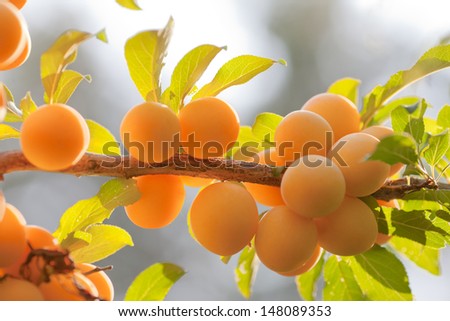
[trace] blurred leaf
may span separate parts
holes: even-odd
[[[391,165],[398,163],[409,164],[414,164],[418,162],[418,156],[416,150],[416,146],[413,140],[408,136],[399,134],[395,134],[384,138],[380,140],[375,151],[369,158],[371,160],[379,160],[387,163]]]
[[[93,225],[90,225],[85,232],[91,234],[91,240],[88,245],[74,250],[69,249],[71,253],[71,257],[75,262],[82,263],[93,263],[108,257],[120,250],[125,246],[132,246],[134,245],[131,237],[128,232],[119,227],[110,225],[100,224]]]
[[[64,73],[66,67],[75,61],[77,55],[77,51],[80,44],[89,39],[97,35],[76,30],[70,30],[63,33],[52,45],[49,49],[42,54],[41,59],[41,79],[45,90],[44,101],[47,103],[53,103],[55,93],[59,91],[60,95],[64,97],[63,91],[67,97],[67,92],[70,92],[70,89],[63,89],[59,88],[61,79]],[[68,80],[74,77],[69,74],[63,77],[66,78],[63,84],[64,87],[68,86],[66,82],[73,82]]]
[[[305,300],[312,301],[316,299],[317,291],[317,283],[322,273],[325,261],[324,260],[324,255],[322,255],[318,262],[312,269],[307,272],[300,275],[295,278],[295,282],[300,296]]]
[[[439,113],[437,119],[437,124],[442,127],[445,128],[450,128],[450,105],[443,106]]]
[[[325,262],[324,271],[324,277],[323,300],[328,301],[360,301],[366,299],[360,288],[356,280],[352,270],[348,263],[340,258],[333,255]]]
[[[450,145],[450,138],[449,134],[448,129],[443,132],[439,134],[430,136],[429,140],[429,144],[427,148],[423,153],[423,156],[429,165],[433,167],[442,159],[449,149]]]
[[[400,301],[413,299],[409,285],[408,277],[405,268],[399,259],[393,254],[384,248],[376,245],[372,249],[362,254],[345,258],[353,270],[355,278],[364,294],[369,300],[386,301],[391,300]]]
[[[266,112],[257,115],[254,123],[252,127],[252,131],[254,135],[259,141],[271,144],[273,144],[274,140],[274,134],[276,129],[279,124],[283,119],[283,117],[277,114]]]
[[[239,291],[243,296],[244,298],[249,299],[252,293],[252,289],[257,272],[259,263],[258,259],[257,259],[254,245],[250,246],[246,246],[241,253],[238,260],[238,264],[235,270],[235,280],[238,287]]]
[[[86,231],[91,225],[100,223],[109,218],[112,212],[116,207],[128,205],[134,203],[139,199],[140,195],[136,185],[136,181],[132,179],[113,179],[103,184],[97,195],[89,199],[79,201],[67,210],[62,216],[60,220],[60,224],[54,235],[58,240],[60,244],[67,238],[69,234],[79,230]]]
[[[438,125],[436,120],[430,118],[424,117],[424,119],[425,131],[431,134],[435,134],[434,135],[438,134],[442,132],[444,128]]]
[[[221,256],[220,259],[224,264],[228,264],[232,257],[233,256]],[[190,226],[189,227],[190,229]]]
[[[0,140],[16,138],[20,138],[20,132],[16,129],[15,128],[5,124],[0,124]]]
[[[185,98],[192,90],[197,82],[203,74],[214,58],[225,47],[219,47],[212,45],[206,44],[197,47],[188,52],[179,62],[176,66],[172,74],[170,86],[165,90],[162,96],[161,102],[168,105],[176,114],[182,106]]]
[[[185,274],[185,271],[177,265],[169,263],[156,263],[145,270],[138,275],[127,290],[124,300],[127,301],[160,301],[164,299],[173,285]]]
[[[327,92],[341,95],[347,98],[353,102],[354,104],[358,104],[359,89],[361,81],[357,79],[351,78],[343,78],[336,81],[328,88]]]
[[[112,134],[106,128],[92,120],[86,119],[90,134],[90,139],[89,146],[87,152],[95,153],[100,154],[107,155],[120,156],[120,146]]]
[[[137,4],[135,0],[116,0],[117,3],[123,7],[124,7],[131,10],[142,10]]]
[[[22,118],[25,119],[33,112],[37,110],[37,106],[35,102],[33,100],[31,96],[30,92],[27,92],[26,96],[21,100],[20,104],[20,108],[22,112]]]
[[[97,39],[105,43],[108,43],[108,39],[107,34],[105,29],[103,29],[101,30],[95,34],[96,39]]]
[[[423,119],[410,118],[410,119],[405,129],[405,132],[410,134],[413,137],[417,144],[421,144],[424,134],[424,124]]]
[[[416,97],[404,97],[393,100],[385,105],[374,115],[372,125],[376,124],[380,124],[390,117],[393,110],[397,109],[399,107],[403,107],[409,110],[418,108],[420,102],[420,98]]]
[[[391,115],[392,129],[397,133],[403,133],[406,126],[409,120],[409,115],[410,115],[407,110],[403,107],[399,107],[392,111]]]
[[[70,98],[77,88],[80,83],[84,80],[91,83],[91,79],[89,75],[83,75],[75,71],[71,70],[66,70],[61,73],[58,85],[53,95],[53,103],[60,103],[65,104]],[[45,92],[44,97],[44,101],[50,101],[50,99]]]
[[[437,249],[427,247],[423,245],[407,239],[397,237],[393,237],[390,241],[390,243],[395,249],[401,253],[407,258],[413,262],[418,266],[426,270],[435,275],[440,275],[439,256],[439,250]]]
[[[5,96],[7,110],[6,115],[3,121],[9,123],[14,122],[22,122],[23,120],[22,113],[20,109],[14,104],[14,97],[12,93],[6,85],[0,82],[0,84],[3,88],[6,95],[6,98]]]
[[[404,88],[418,80],[435,72],[450,66],[450,45],[439,45],[432,48],[422,55],[416,63],[411,69],[400,71],[390,77],[390,79],[382,86],[377,86],[368,94],[364,98],[364,103],[362,111],[362,122],[367,125],[376,113],[388,99]]]
[[[198,98],[209,96],[215,96],[224,90],[232,86],[243,84],[247,82],[276,63],[285,64],[282,60],[276,61],[271,59],[249,55],[242,55],[244,56],[239,56],[232,59],[223,65],[219,70],[212,81],[201,88],[192,98],[194,100]]]
[[[143,31],[128,39],[125,45],[125,55],[130,75],[142,97],[146,101],[159,101],[161,94],[160,79],[161,71],[164,65],[163,61],[167,53],[168,46],[172,33],[174,22],[171,17],[164,29]]]

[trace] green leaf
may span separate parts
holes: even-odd
[[[131,237],[126,231],[119,227],[110,225],[98,224],[89,226],[85,232],[91,234],[91,240],[88,245],[75,250],[71,249],[71,257],[75,262],[82,263],[93,263],[108,257],[120,250],[125,246],[133,246],[133,242]]]
[[[135,0],[116,0],[117,3],[123,7],[124,7],[131,10],[142,10],[137,4]]]
[[[353,102],[353,103],[357,104],[358,100],[359,93],[359,89],[361,81],[357,79],[351,78],[343,78],[336,81],[328,88],[327,92],[341,95],[347,98]]]
[[[151,30],[140,32],[126,41],[125,48],[125,55],[130,75],[142,97],[147,101],[159,101],[161,95],[160,78],[162,68],[164,65],[163,61],[167,53],[168,46],[172,33],[174,22],[171,17],[164,29],[156,30]]]
[[[71,70],[66,70],[61,73],[58,85],[53,95],[53,103],[60,103],[64,104],[68,101],[79,85],[83,80],[91,83],[91,79],[89,75],[83,75],[75,71]],[[50,101],[50,99],[45,92],[44,101]]]
[[[223,65],[219,70],[212,81],[204,86],[193,96],[193,100],[203,97],[210,96],[215,96],[224,90],[232,86],[243,84],[247,82],[256,76],[269,68],[276,63],[284,63],[281,61],[276,61],[271,59],[249,55],[242,55],[244,56],[239,56],[232,59]]]
[[[440,227],[435,225],[424,210],[405,211],[402,209],[390,208],[390,221],[394,230],[393,235],[409,239],[424,245],[435,248],[443,248],[446,244],[446,237],[448,237],[448,232]],[[385,211],[387,214],[388,210],[386,207]]]
[[[420,99],[417,97],[401,97],[390,102],[382,106],[379,110],[374,116],[371,125],[377,124],[381,124],[391,116],[392,111],[399,107],[403,107],[408,110],[412,110],[417,109],[420,103]]]
[[[425,129],[423,118],[413,118],[411,113],[407,109],[403,107],[398,107],[391,113],[392,123],[392,127],[394,132],[401,133],[407,133],[411,135],[419,145],[422,141]]]
[[[390,245],[392,245],[397,251],[401,253],[407,258],[413,262],[418,266],[426,270],[435,275],[440,275],[439,254],[439,250],[437,249],[427,247],[423,245],[407,239],[397,237],[393,237],[390,241]]]
[[[274,142],[274,134],[276,129],[279,124],[283,119],[283,117],[277,114],[273,113],[266,112],[258,115],[257,116],[254,123],[252,127],[252,131],[255,137],[260,141],[265,143],[269,143],[269,144]]]
[[[109,218],[112,212],[116,207],[128,205],[134,203],[139,199],[140,195],[136,185],[136,181],[132,179],[113,179],[103,184],[97,195],[88,199],[79,201],[67,210],[62,216],[60,220],[60,224],[54,235],[61,244],[70,234],[80,230],[85,232],[92,224],[98,224]]]
[[[423,139],[424,133],[424,124],[423,119],[410,118],[410,119],[405,129],[405,132],[409,134],[413,137],[417,144],[421,144]]]
[[[393,254],[384,248],[376,245],[372,249],[362,254],[352,257],[345,258],[350,265],[354,273],[355,278],[364,294],[368,299],[382,301],[393,300],[397,301],[408,300],[412,300],[412,296],[406,271],[400,260]]]
[[[435,135],[431,135],[428,141],[430,143],[425,151],[424,149],[423,155],[428,164],[433,167],[438,163],[447,152],[450,146],[450,137],[448,129],[443,132],[439,134]]]
[[[168,263],[156,263],[140,273],[132,283],[128,289],[125,296],[125,301],[160,301],[164,299],[173,285],[185,274],[185,271],[180,267],[174,264]]]
[[[410,115],[406,109],[407,108],[401,107],[399,107],[392,111],[391,115],[392,129],[397,133],[403,133],[409,121],[409,117]]]
[[[41,59],[41,78],[44,88],[44,101],[47,103],[53,103],[55,93],[59,91],[61,96],[67,96],[70,91],[69,89],[63,89],[59,88],[61,79],[64,73],[66,67],[75,61],[77,55],[78,47],[85,41],[97,35],[76,30],[69,30],[62,34],[52,45],[49,49],[42,54]],[[65,76],[63,87],[73,87],[73,84],[69,86],[67,84],[71,78],[70,74]]]
[[[258,268],[258,262],[256,255],[255,247],[253,246],[246,246],[240,255],[238,260],[238,264],[235,270],[235,280],[238,287],[239,291],[243,296],[244,298],[249,299],[252,293],[252,289]]]
[[[5,104],[7,108],[6,115],[3,121],[9,123],[14,122],[22,122],[23,120],[22,112],[14,103],[14,97],[12,93],[6,85],[0,82],[0,86],[2,86],[5,92],[6,96],[6,100]]]
[[[360,288],[356,280],[352,270],[348,263],[340,258],[333,255],[326,261],[324,268],[324,277],[323,300],[330,301],[360,301],[366,299]]]
[[[322,273],[324,265],[324,257],[323,253],[321,257],[313,268],[307,272],[300,275],[295,278],[295,281],[299,295],[305,300],[311,301],[315,300],[317,293],[317,283]]]
[[[410,136],[398,134],[395,134],[384,138],[379,142],[375,151],[369,158],[371,160],[379,160],[387,163],[391,165],[398,163],[409,164],[414,164],[418,162],[418,156],[416,150],[416,146],[414,142]]]
[[[388,99],[404,88],[418,80],[435,72],[450,66],[450,45],[439,45],[427,51],[416,63],[411,69],[398,72],[390,77],[390,79],[382,86],[375,87],[369,94],[364,97],[364,104],[362,112],[362,122],[367,125],[375,114]]]
[[[35,102],[33,100],[31,96],[30,92],[27,92],[26,96],[21,100],[20,104],[20,108],[22,112],[22,118],[23,120],[27,118],[32,113],[37,110],[37,106]]]
[[[16,138],[20,138],[20,133],[18,130],[11,126],[4,124],[0,124],[0,140]]]
[[[443,106],[439,113],[437,119],[437,124],[442,127],[445,128],[450,128],[450,105]]]
[[[188,52],[179,62],[176,66],[172,74],[170,86],[165,90],[160,101],[167,105],[177,114],[179,110],[183,105],[183,102],[185,98],[192,90],[199,79],[215,57],[225,47],[219,47],[212,45],[206,44],[197,47]]]
[[[86,119],[90,134],[90,140],[89,145],[87,151],[93,153],[107,155],[120,156],[120,146],[112,134],[106,128],[92,120]]]
[[[404,200],[416,200],[420,201],[420,203],[424,204],[424,201],[429,201],[436,202],[440,204],[450,210],[450,190],[439,190],[424,189],[415,192],[411,192],[405,195]]]

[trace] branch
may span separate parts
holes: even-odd
[[[272,168],[266,165],[220,158],[212,158],[204,160],[197,159],[185,154],[178,154],[166,162],[150,164],[140,162],[130,157],[110,156],[86,153],[77,164],[65,170],[58,172],[78,176],[104,176],[130,178],[145,175],[182,175],[187,176],[254,183],[272,186],[280,186],[282,175],[277,175]],[[372,195],[376,198],[382,200],[401,199],[409,192],[421,190],[422,188],[433,189],[450,190],[450,184],[440,183],[418,178],[404,178],[387,181],[385,185]],[[0,181],[7,174],[20,171],[39,171],[35,166],[28,162],[21,151],[0,152]]]

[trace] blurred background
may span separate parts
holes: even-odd
[[[93,33],[105,27],[109,38],[108,45],[92,39],[81,46],[79,57],[73,68],[85,74],[92,74],[92,84],[83,83],[68,103],[88,118],[94,119],[108,128],[117,138],[120,121],[128,109],[142,101],[129,76],[122,49],[127,38],[144,29],[162,28],[171,15],[175,21],[175,29],[163,74],[163,86],[167,85],[176,62],[189,50],[198,45],[208,43],[228,47],[227,51],[220,53],[200,82],[207,83],[220,65],[236,55],[253,54],[288,61],[287,68],[278,64],[245,85],[231,88],[220,96],[237,109],[242,124],[251,125],[255,116],[262,111],[271,111],[283,115],[298,108],[313,95],[325,91],[331,83],[344,76],[361,79],[361,95],[365,94],[376,85],[385,82],[392,73],[409,67],[428,49],[450,35],[450,2],[444,0],[410,1],[390,0],[244,0],[164,0],[138,0],[144,11],[129,11],[117,5],[114,0],[29,0],[23,12],[27,20],[33,43],[32,55],[23,66],[15,70],[0,73],[0,81],[6,83],[18,100],[29,90],[37,103],[42,104],[43,91],[39,75],[40,56],[64,30],[75,28]],[[109,273],[116,287],[118,301],[122,299],[127,288],[137,274],[155,262],[173,262],[183,267],[188,273],[172,288],[168,300],[242,300],[234,282],[233,270],[236,264],[236,258],[226,265],[191,239],[186,228],[186,212],[197,190],[188,188],[184,210],[172,225],[162,230],[146,230],[135,227],[127,218],[123,209],[117,209],[109,222],[121,226],[132,234],[135,244],[134,248],[126,248],[98,265],[114,264],[114,269]],[[93,196],[105,178],[78,178],[57,174],[28,172],[7,175],[3,187],[7,200],[21,210],[28,222],[54,230],[63,212],[78,200]],[[447,248],[441,257],[442,276],[435,277],[406,262],[416,300],[450,300],[450,253]],[[253,300],[299,300],[292,278],[280,277],[261,266],[256,281]],[[430,114],[436,114],[441,106],[450,102],[450,71],[443,71],[417,83],[402,93],[426,97],[434,107]],[[15,141],[0,141],[0,151],[19,147]]]

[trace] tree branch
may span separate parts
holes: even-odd
[[[116,156],[109,156],[86,153],[77,164],[65,170],[58,172],[78,176],[104,176],[130,178],[145,175],[156,175],[160,174],[171,175],[182,175],[187,176],[254,183],[272,186],[280,186],[283,173],[277,175],[272,168],[266,165],[220,158],[212,158],[205,160],[196,159],[186,154],[178,154],[166,162],[150,164],[140,162],[132,158]],[[372,195],[376,198],[382,200],[400,199],[410,192],[419,190],[423,188],[430,189],[450,190],[450,184],[440,183],[424,179],[404,177],[400,179],[387,181],[385,185]],[[21,151],[0,152],[0,181],[7,174],[20,171],[39,171],[35,166],[28,162]]]

